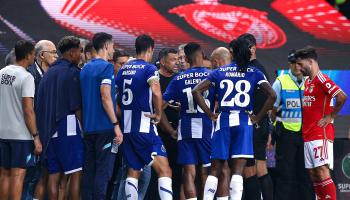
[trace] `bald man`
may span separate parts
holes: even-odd
[[[229,194],[229,190],[230,178],[231,176],[229,167],[227,162],[225,162],[224,165],[223,169],[219,178],[218,188],[217,191],[216,196],[217,194],[217,199],[221,199],[225,200],[228,199]],[[230,52],[227,48],[223,47],[217,47],[212,53],[210,59],[212,65],[212,69],[215,69],[222,66],[230,64],[232,61],[232,56]],[[217,108],[217,104],[215,107]]]
[[[27,70],[33,75],[35,83],[34,108],[36,107],[37,91],[40,82],[43,76],[48,70],[50,65],[55,62],[58,57],[56,47],[54,43],[48,40],[41,40],[35,44],[35,62]],[[43,169],[42,165],[38,163],[37,166],[31,167],[27,169],[27,173],[24,182],[22,200],[33,199],[43,199],[45,193],[47,174],[46,170]]]
[[[212,68],[215,69],[221,66],[227,65],[228,64],[232,62],[232,57],[230,52],[227,48],[223,47],[218,47],[213,51],[211,55],[210,60],[212,64]]]

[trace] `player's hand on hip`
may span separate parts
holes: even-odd
[[[258,117],[251,112],[252,113],[248,112],[248,115],[252,123],[253,124],[257,124],[260,120]]]
[[[321,120],[318,121],[318,126],[322,128],[326,127],[328,124],[332,123],[333,119],[334,120],[331,116],[332,115],[328,115],[324,116]]]
[[[179,102],[175,102],[175,106],[174,104],[169,104],[168,107],[170,107],[179,112],[181,109],[181,104]]]
[[[34,153],[37,155],[41,154],[42,150],[42,145],[39,137],[37,136],[38,137],[34,137],[34,147],[35,145]]]
[[[119,126],[120,125],[117,125],[114,127],[115,139],[117,143],[117,144],[121,144],[123,141],[123,135]]]
[[[210,115],[210,119],[215,122],[216,122],[219,115],[218,113],[211,113]]]
[[[160,122],[161,115],[159,114],[145,114],[146,117],[151,118],[151,122],[156,125]]]
[[[171,134],[170,132],[170,136],[174,139],[177,140],[178,135],[177,130],[173,130]]]

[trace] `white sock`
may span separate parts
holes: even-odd
[[[193,198],[187,199],[185,200],[197,200],[197,197]]]
[[[172,184],[172,179],[168,177],[162,177],[158,178],[158,189],[159,195],[161,200],[171,200],[173,199]]]
[[[227,196],[223,196],[225,197],[217,197],[216,200],[228,200],[230,198]]]
[[[214,176],[210,175],[207,178],[204,189],[204,193],[203,196],[204,200],[213,200],[217,189],[218,182],[218,178]]]
[[[230,184],[230,199],[233,200],[241,200],[243,191],[243,177],[240,175],[232,175],[232,176]]]
[[[138,180],[135,178],[128,177],[126,180],[125,185],[125,190],[126,198],[129,200],[138,200]]]

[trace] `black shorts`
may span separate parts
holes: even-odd
[[[0,139],[0,167],[2,167],[6,169],[15,168],[26,168],[30,167],[35,166],[36,162],[37,162],[38,158],[34,153],[34,142],[31,140],[10,140]]]
[[[269,121],[268,117],[264,117],[259,123],[259,128],[256,128],[254,125],[253,136],[254,155],[254,159],[247,159],[247,163],[246,166],[254,166],[255,164],[255,160],[261,160],[265,161],[266,159],[266,145],[268,140],[269,132],[270,121]]]

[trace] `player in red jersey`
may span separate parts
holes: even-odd
[[[321,73],[317,60],[317,54],[315,49],[311,47],[305,47],[305,48],[298,50],[295,55],[297,61],[297,65],[301,66],[301,70],[304,76],[310,76],[305,80],[305,85],[303,105],[303,117],[302,130],[304,142],[305,167],[308,169],[312,180],[314,184],[315,193],[319,200],[327,199],[332,200],[336,200],[336,189],[332,179],[331,179],[329,169],[333,169],[333,151],[334,129],[333,123],[334,119],[344,104],[347,98],[346,94],[326,75]],[[335,98],[335,105],[333,102]]]

